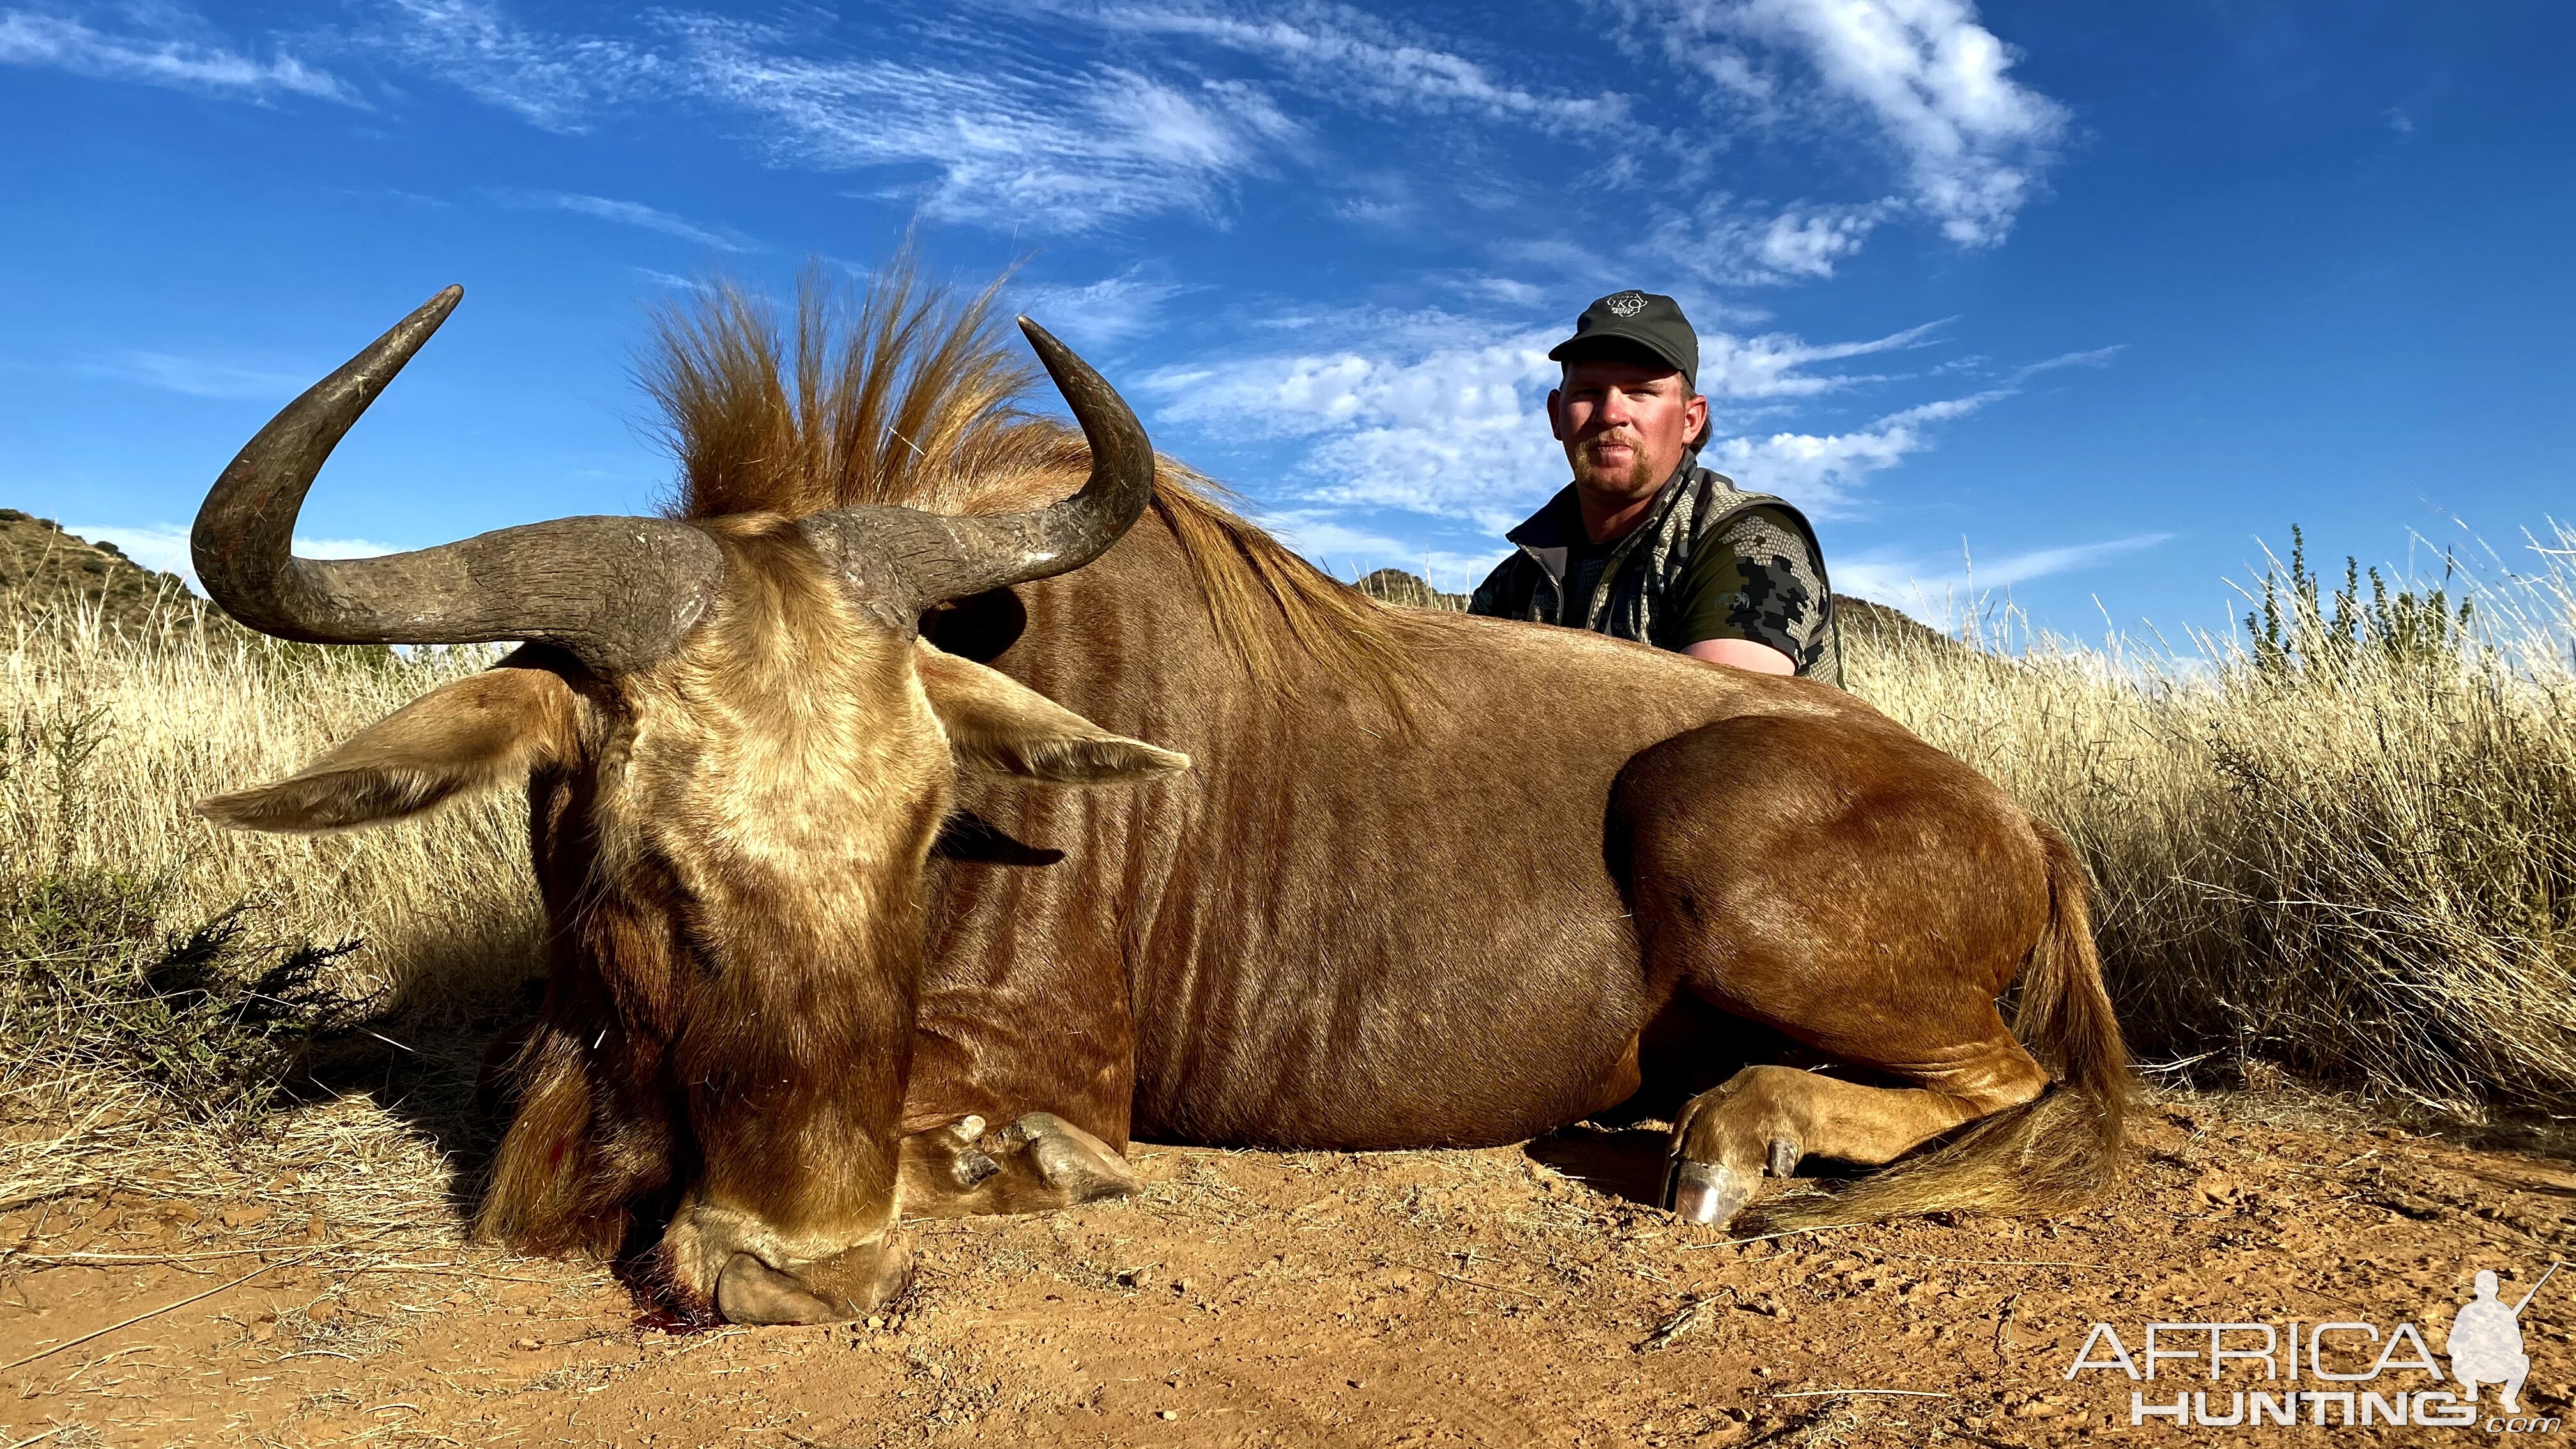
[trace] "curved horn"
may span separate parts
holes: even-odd
[[[210,597],[236,620],[279,638],[316,643],[435,643],[541,640],[561,645],[596,668],[630,668],[660,656],[695,619],[722,570],[714,541],[686,525],[650,518],[576,517],[504,529],[429,549],[361,560],[308,560],[292,556],[292,533],[303,500],[335,444],[459,303],[463,289],[451,285],[276,415],[236,457],[208,493],[192,529],[193,560]]]
[[[802,523],[810,540],[858,573],[882,566],[903,591],[915,615],[935,604],[1077,569],[1105,552],[1138,518],[1152,496],[1155,472],[1154,448],[1130,407],[1096,371],[1047,331],[1023,315],[1017,321],[1080,425],[1092,454],[1090,477],[1077,493],[1045,508],[1005,516],[949,516],[891,507],[846,508],[815,515]]]

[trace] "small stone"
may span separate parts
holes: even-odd
[[[1176,1411],[1166,1409],[1159,1412],[1159,1418],[1168,1421],[1177,1420],[1179,1416]]]
[[[326,1324],[335,1320],[340,1314],[340,1306],[329,1300],[320,1300],[308,1306],[305,1312],[309,1321],[319,1324]]]
[[[515,1341],[514,1347],[523,1351],[534,1351],[542,1347],[539,1341],[531,1337],[523,1337]]]
[[[866,1321],[866,1327],[871,1330],[879,1330],[885,1327],[885,1320],[882,1316],[872,1315]]]

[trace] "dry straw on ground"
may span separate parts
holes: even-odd
[[[1847,639],[1854,689],[2015,790],[2077,840],[2101,885],[2101,935],[2123,1015],[2144,1055],[2180,1064],[2169,1077],[2223,1085],[2272,1069],[2387,1105],[2457,1116],[2567,1108],[2576,1088],[2576,677],[2564,647],[2576,608],[2563,537],[2535,575],[2483,591],[2470,628],[2407,633],[2423,612],[2367,615],[2346,630],[2292,591],[2276,649],[2146,661],[2054,646],[2006,656],[1882,630]],[[306,943],[363,942],[318,969],[367,1016],[279,1099],[259,1080],[232,1082],[225,1101],[184,1103],[99,1033],[119,1021],[154,953],[98,956],[87,1005],[62,983],[60,933],[1,932],[0,1016],[0,1211],[144,1180],[177,1197],[276,1199],[281,1224],[320,1213],[352,1230],[400,1223],[452,1237],[476,1139],[470,1084],[481,1045],[518,1009],[538,956],[520,801],[501,796],[368,834],[315,839],[218,833],[188,811],[193,799],[281,775],[424,691],[487,663],[488,650],[330,658],[200,628],[124,633],[78,612],[28,615],[0,627],[0,896],[22,903],[82,881],[152,918],[124,930],[147,945],[229,912],[248,970]]]

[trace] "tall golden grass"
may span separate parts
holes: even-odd
[[[1851,687],[1928,739],[1997,779],[2074,839],[2097,881],[2096,929],[2126,1031],[2178,1083],[2231,1086],[2278,1071],[2402,1111],[2478,1120],[2492,1112],[2564,1109],[2576,1091],[2576,733],[2576,536],[2563,529],[2531,547],[2532,568],[2467,590],[2468,623],[2439,598],[2365,590],[2357,576],[2324,600],[2295,555],[2290,579],[2267,579],[2249,641],[2201,640],[2193,654],[2094,650],[2046,640],[2014,656],[1901,642],[1856,652]]]
[[[515,972],[533,959],[538,914],[526,856],[523,801],[493,796],[387,830],[313,838],[221,831],[191,812],[196,799],[285,775],[429,689],[487,667],[498,651],[469,647],[387,658],[379,651],[281,650],[235,630],[161,629],[129,635],[86,610],[68,609],[0,622],[0,827],[10,876],[104,870],[159,883],[173,929],[241,904],[276,932],[367,943],[350,961],[371,992],[397,987],[436,994],[444,973]]]

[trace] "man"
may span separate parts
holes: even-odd
[[[1731,480],[1696,463],[1709,426],[1707,401],[1696,391],[1697,334],[1672,298],[1629,290],[1600,298],[1582,313],[1573,336],[1548,354],[1562,365],[1562,383],[1547,399],[1550,424],[1572,467],[1573,483],[1507,536],[1518,550],[1495,568],[1473,596],[1469,612],[1589,629],[1744,669],[1841,681],[1829,583],[1812,530],[1799,512],[1777,498],[1738,490]]]

